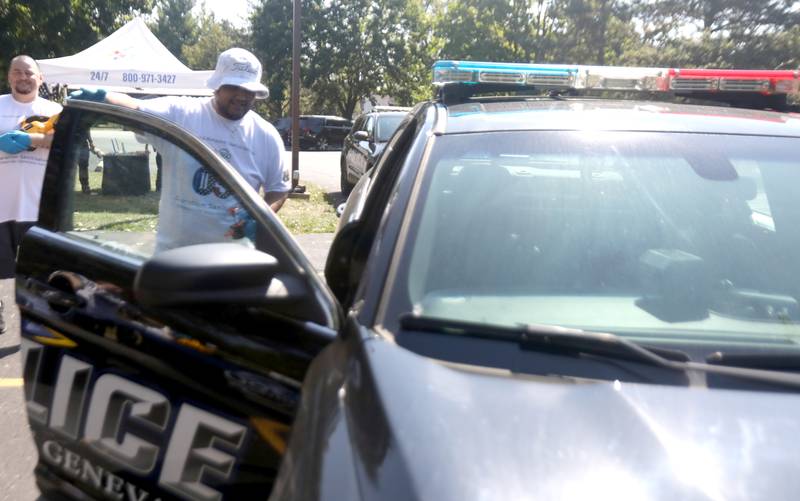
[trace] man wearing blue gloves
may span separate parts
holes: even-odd
[[[268,89],[261,83],[262,67],[257,58],[245,49],[233,48],[220,53],[214,73],[206,85],[215,92],[211,99],[172,96],[146,100],[135,99],[125,94],[86,89],[72,94],[69,98],[106,102],[152,113],[177,123],[198,137],[232,165],[256,190],[263,189],[265,200],[276,213],[287,198],[291,185],[289,172],[284,163],[282,141],[275,128],[250,109],[256,100],[268,97]],[[224,190],[198,189],[198,179],[210,175],[168,144],[155,143],[155,147],[163,156],[163,178],[156,246],[157,251],[199,243],[220,241],[224,238],[251,238],[255,225],[248,222],[246,212],[237,210],[235,198]]]
[[[25,119],[34,116],[51,116],[61,112],[61,105],[39,97],[39,89],[43,81],[42,74],[35,60],[25,55],[20,55],[12,59],[8,75],[8,84],[11,89],[11,94],[0,95],[0,279],[13,278],[17,248],[23,235],[37,220],[41,189],[52,136],[41,134],[29,134],[19,129]],[[0,332],[4,328],[2,317],[2,305],[0,302]]]

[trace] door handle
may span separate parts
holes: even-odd
[[[71,272],[63,271],[56,271],[49,276],[48,281],[49,288],[42,293],[42,297],[47,301],[51,308],[60,313],[64,313],[73,308],[81,308],[86,306],[86,299],[78,295],[77,291],[86,286],[86,279],[81,276]]]
[[[72,308],[79,307],[84,307],[86,304],[86,300],[79,296],[67,292],[55,290],[48,290],[43,293],[42,296],[53,309],[62,313]]]

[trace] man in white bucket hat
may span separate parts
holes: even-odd
[[[271,124],[251,110],[255,100],[268,97],[268,89],[261,83],[262,69],[260,62],[253,54],[243,48],[230,48],[219,55],[214,73],[206,84],[214,93],[212,98],[197,98],[170,96],[153,99],[136,99],[124,94],[85,89],[72,94],[70,98],[106,102],[145,111],[173,121],[197,137],[227,160],[256,190],[263,189],[265,200],[276,213],[285,201],[291,188],[291,180],[283,160],[283,144],[278,133]],[[221,233],[230,228],[232,203],[226,190],[199,190],[195,181],[205,174],[199,166],[195,170],[175,168],[175,164],[188,163],[182,158],[169,159],[169,145],[154,144],[163,157],[162,195],[159,212],[159,226],[155,249],[160,250],[198,243],[216,241]]]

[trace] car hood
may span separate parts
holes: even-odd
[[[795,473],[800,453],[792,441],[799,431],[800,397],[796,394],[680,387],[612,382],[577,382],[566,378],[505,375],[455,368],[412,353],[389,342],[375,339],[367,341],[346,386],[345,410],[361,496],[370,499],[422,499],[453,500],[474,499],[636,499],[788,499],[800,496],[800,476]]]

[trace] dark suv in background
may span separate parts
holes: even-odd
[[[382,151],[403,118],[407,115],[411,108],[383,106],[377,106],[370,111],[358,117],[351,131],[345,138],[343,143],[340,163],[341,167],[341,190],[344,195],[348,195],[360,177],[375,164]]]
[[[300,137],[300,149],[307,150],[321,150],[338,149],[342,147],[343,140],[353,125],[352,121],[342,117],[322,115],[301,115],[299,119]],[[287,148],[291,148],[291,117],[284,117],[273,122]]]

